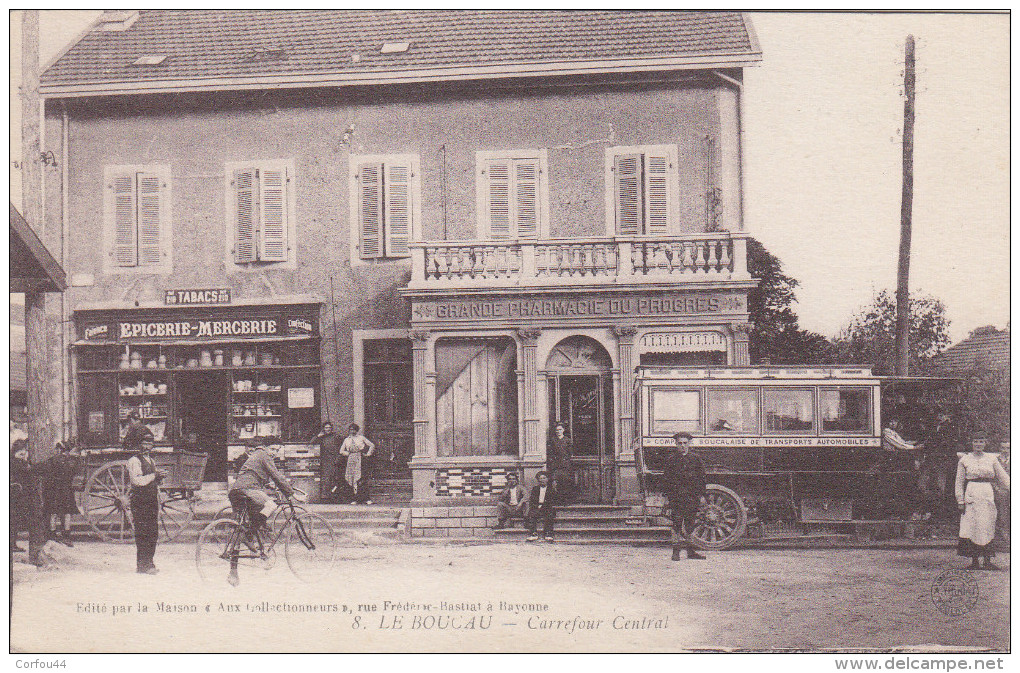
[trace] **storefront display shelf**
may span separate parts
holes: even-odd
[[[297,365],[282,365],[257,365],[236,367],[232,366],[188,367],[183,366],[160,368],[123,369],[119,368],[79,368],[79,373],[121,373],[133,375],[145,373],[192,372],[215,371],[243,371],[303,369],[316,370],[321,369],[320,365],[311,365],[307,364]]]

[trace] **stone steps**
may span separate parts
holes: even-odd
[[[668,544],[670,537],[670,527],[649,525],[628,506],[587,504],[576,504],[557,508],[554,535],[557,542],[576,544],[610,544],[647,545]],[[515,527],[495,531],[496,540],[511,541],[525,540],[527,531],[520,522],[515,522]]]

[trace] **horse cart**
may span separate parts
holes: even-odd
[[[80,498],[80,509],[88,525],[106,541],[122,543],[133,541],[133,526],[130,508],[130,479],[127,467],[130,452],[105,450],[98,452],[90,452],[85,455],[85,471]],[[158,528],[161,541],[174,540],[195,518],[195,493],[201,488],[208,454],[182,451],[154,452],[150,454],[157,471],[165,475],[159,486],[159,509]]]
[[[639,483],[649,516],[666,516],[666,502],[660,483],[662,453],[674,444],[673,433],[686,432],[693,436],[692,449],[703,461],[709,486],[691,534],[696,544],[711,550],[723,550],[737,543],[751,528],[759,537],[779,537],[771,532],[811,524],[830,528],[909,516],[911,494],[916,493],[918,450],[884,450],[881,412],[884,381],[867,367],[769,366],[738,368],[678,368],[643,366],[638,369],[635,388],[637,420],[634,453]]]

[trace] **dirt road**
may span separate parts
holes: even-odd
[[[243,651],[486,651],[678,651],[703,648],[890,648],[901,646],[1008,649],[1009,555],[997,557],[1005,571],[971,573],[978,600],[961,616],[946,616],[932,602],[932,586],[942,570],[962,564],[949,550],[748,550],[709,554],[709,561],[670,562],[668,549],[524,544],[441,546],[381,544],[346,550],[330,580],[313,586],[296,581],[282,560],[270,571],[248,569],[236,590],[223,582],[203,585],[194,569],[192,545],[161,545],[155,558],[162,571],[157,577],[134,574],[134,547],[84,542],[73,549],[57,548],[57,563],[46,571],[15,563],[11,643],[14,651]]]

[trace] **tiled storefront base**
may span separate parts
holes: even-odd
[[[493,528],[497,522],[495,506],[429,506],[429,507],[411,507],[410,532],[411,538],[452,538],[491,537],[495,534]]]

